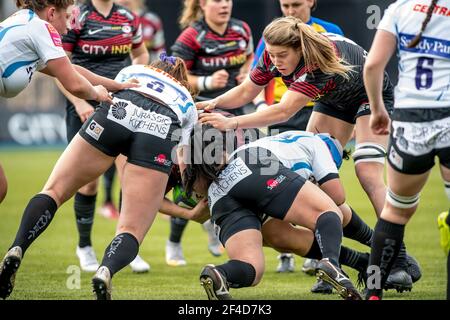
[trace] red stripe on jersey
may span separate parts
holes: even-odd
[[[256,84],[260,86],[266,85],[273,77],[273,76],[271,73],[267,72],[263,72],[259,69],[258,68],[254,68],[251,72],[250,75],[250,79]]]
[[[198,33],[194,28],[190,27],[188,27],[178,38],[176,41],[184,44],[189,47],[195,51],[199,50],[200,49],[200,45],[197,41],[196,36],[197,38]]]
[[[311,98],[315,98],[320,92],[318,88],[317,89],[314,85],[304,82],[294,82],[289,86],[289,90],[296,92],[299,92]]]

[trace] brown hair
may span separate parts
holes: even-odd
[[[75,0],[16,0],[16,4],[17,8],[22,9],[30,9],[36,12],[36,11],[40,11],[49,6],[54,6],[58,9],[64,9],[69,7],[69,6],[74,4]]]
[[[188,90],[192,96],[195,96],[197,93],[189,83],[186,65],[182,59],[177,57],[175,59],[175,63],[173,64],[169,62],[157,59],[150,63],[150,67],[156,68],[162,71],[172,77]]]
[[[179,24],[182,29],[183,29],[189,26],[190,24],[199,20],[203,17],[203,13],[200,6],[200,0],[184,0],[184,4],[182,12],[179,20]]]
[[[338,74],[347,79],[349,78],[348,73],[352,70],[351,66],[345,64],[345,61],[339,57],[335,51],[333,43],[326,37],[320,34],[297,18],[291,17],[278,18],[273,21],[264,29],[263,36],[266,43],[271,45],[288,47],[301,51],[307,69],[312,70],[319,68],[323,73],[330,74]]]
[[[411,41],[408,45],[408,48],[414,48],[419,43],[423,33],[426,28],[426,27],[431,19],[434,8],[435,8],[438,1],[439,0],[432,0],[427,12],[426,18],[425,19],[422,23],[422,26],[420,31]]]

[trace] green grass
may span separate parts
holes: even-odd
[[[151,271],[146,274],[133,274],[128,266],[114,277],[113,299],[159,299],[170,300],[205,299],[206,297],[198,281],[198,276],[202,266],[208,263],[220,264],[228,259],[224,256],[218,258],[212,257],[207,250],[207,236],[199,224],[192,222],[188,225],[183,240],[184,253],[188,263],[186,267],[175,268],[165,265],[164,249],[169,230],[169,221],[160,215],[155,221],[140,250],[141,256],[151,263]],[[77,265],[78,261],[75,255],[77,236],[72,199],[60,208],[50,227],[31,247],[28,251],[16,279],[16,287],[10,299],[92,299],[90,283],[91,274],[81,273],[80,289],[69,289],[66,282],[72,279],[66,271],[72,265]],[[423,277],[414,287],[413,292],[400,294],[390,291],[385,294],[385,299],[444,299],[446,276],[444,255],[439,246],[439,235],[436,224],[436,216],[440,212],[449,208],[437,168],[435,168],[422,194],[419,210],[407,227],[405,241],[409,252],[418,259],[423,269]],[[0,206],[0,254],[3,255],[12,242],[19,224],[23,210],[29,199],[41,189],[61,151],[9,151],[1,150],[0,161],[4,167],[9,181],[9,191],[6,199]],[[257,287],[232,290],[233,297],[237,299],[315,299],[340,299],[337,295],[327,296],[313,295],[308,292],[316,280],[299,271],[303,258],[296,258],[296,272],[289,274],[278,274],[274,271],[277,265],[276,254],[272,249],[264,249],[266,254],[266,272],[261,283]],[[341,175],[347,190],[348,201],[370,226],[375,225],[375,215],[354,174],[352,162],[345,162]],[[115,222],[96,215],[93,233],[93,243],[100,260],[104,250],[114,235]],[[345,244],[357,249],[366,251],[369,249],[346,239]],[[349,271],[354,280],[357,274]],[[103,197],[100,190],[99,201]]]

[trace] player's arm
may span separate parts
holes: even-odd
[[[194,208],[190,209],[184,208],[177,205],[168,199],[164,197],[161,207],[159,211],[162,213],[175,217],[184,218],[184,219],[193,220],[197,222],[202,223],[206,221],[210,218],[210,215],[206,199],[198,202],[198,203]]]
[[[94,86],[83,76],[75,69],[67,56],[49,60],[46,67],[40,71],[46,74],[55,77],[67,91],[81,99],[100,101],[106,101],[112,104],[112,100],[107,90],[101,85]]]
[[[130,54],[132,61],[133,64],[145,64],[145,65],[149,63],[149,54],[147,49],[144,44],[144,42],[143,42],[137,47],[132,49]]]
[[[231,118],[227,118],[217,113],[206,113],[200,114],[200,121],[203,123],[209,123],[220,130],[234,129],[239,128],[257,128],[266,126],[287,121],[291,117],[308,103],[312,99],[301,93],[288,90],[282,97],[281,101],[264,110],[246,115]],[[232,99],[229,97],[234,97],[234,93],[231,93],[228,97],[226,92],[225,94],[211,101],[217,100],[216,104],[221,107],[223,99]],[[256,86],[249,78],[242,84],[249,82],[260,90],[263,87]],[[227,92],[229,93],[235,90],[235,88]]]

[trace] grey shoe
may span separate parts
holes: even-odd
[[[316,270],[318,262],[319,261],[315,259],[311,259],[307,258],[309,259],[305,259],[301,270],[308,275],[313,276],[315,275]]]
[[[279,260],[279,264],[278,265],[276,271],[280,273],[294,272],[295,268],[295,260],[293,254],[285,253],[281,253],[283,254],[278,255],[277,259]]]
[[[22,250],[19,246],[15,246],[9,250],[0,264],[0,298],[5,299],[11,294],[14,287],[16,273],[20,265],[22,258]]]
[[[390,289],[394,289],[398,292],[402,293],[404,291],[411,291],[413,282],[411,277],[406,270],[398,268],[391,271],[388,277],[384,286],[385,291],[386,290]]]
[[[111,276],[110,272],[108,268],[104,266],[101,266],[97,271],[94,276],[92,280],[93,290],[94,291],[96,300],[111,300],[112,297],[111,294],[112,285],[111,280]]]

